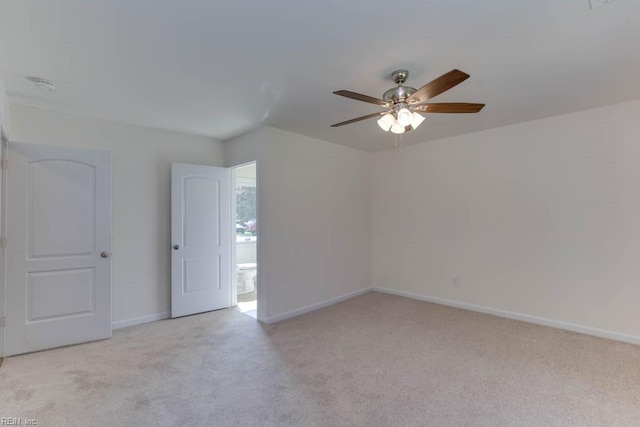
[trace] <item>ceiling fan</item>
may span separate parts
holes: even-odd
[[[454,87],[471,76],[459,70],[454,69],[418,89],[404,85],[410,73],[406,70],[397,70],[392,73],[391,77],[398,86],[385,92],[381,99],[345,90],[340,90],[332,93],[349,98],[378,105],[385,108],[385,110],[332,125],[331,127],[338,127],[375,117],[380,117],[378,124],[383,130],[392,132],[396,134],[401,134],[416,128],[425,120],[421,113],[477,113],[483,108],[485,104],[471,103],[427,103],[428,100]]]

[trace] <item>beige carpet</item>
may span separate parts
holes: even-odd
[[[370,293],[316,312],[267,327],[233,309],[173,320],[162,321],[116,331],[111,340],[5,359],[0,371],[0,415],[35,418],[40,426],[82,425],[253,426],[278,425],[307,426],[451,426],[474,425],[499,426],[556,425],[597,426],[640,425],[640,347],[378,293]]]

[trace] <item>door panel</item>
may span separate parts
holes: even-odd
[[[215,257],[212,256],[184,258],[184,294],[205,291],[211,288],[218,289],[222,288],[220,279],[221,267],[220,256]]]
[[[231,232],[230,169],[184,164],[172,164],[172,317],[177,317],[231,306]]]
[[[93,269],[73,269],[71,270],[64,270],[28,273],[27,294],[27,323],[56,318],[70,317],[82,314],[94,313],[95,278]],[[73,295],[73,298],[68,298],[68,295]]]
[[[24,353],[111,337],[111,153],[103,151],[78,149],[31,144],[9,143],[9,170],[7,184],[7,302],[7,323],[5,339],[5,351],[7,355]]]
[[[184,223],[183,221],[184,246],[196,248],[215,247],[220,246],[220,182],[218,179],[209,177],[187,177],[183,180],[184,208]]]
[[[38,258],[62,256],[91,255],[94,247],[95,191],[96,168],[80,162],[65,160],[46,160],[29,163],[28,179],[29,183],[28,218],[28,253],[31,258]],[[51,222],[51,218],[56,218],[55,227]]]

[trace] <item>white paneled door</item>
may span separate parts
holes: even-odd
[[[10,143],[8,155],[7,198],[7,250],[5,355],[12,355],[107,338],[111,335],[111,152],[68,148],[32,144]]]
[[[206,166],[174,163],[172,167],[172,300],[171,316],[176,317],[224,308],[231,306],[231,235],[232,226],[231,203],[231,179],[230,169]]]

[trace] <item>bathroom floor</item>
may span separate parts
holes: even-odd
[[[237,309],[241,312],[253,318],[257,318],[257,304],[256,291],[244,294],[239,294],[237,297]]]

